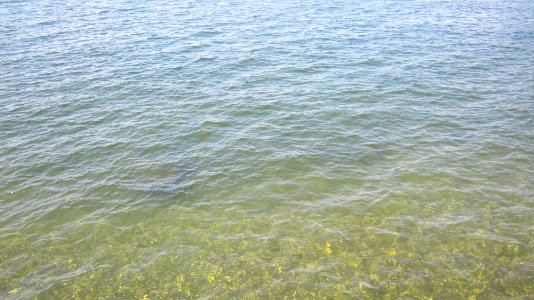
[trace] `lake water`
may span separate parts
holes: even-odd
[[[58,1],[0,0],[0,299],[191,299],[306,299],[323,298],[486,299],[534,296],[534,0],[384,1],[380,0],[164,1]]]

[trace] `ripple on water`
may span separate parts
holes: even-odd
[[[533,4],[528,1],[484,1],[427,2],[414,0],[397,3],[389,1],[285,2],[164,2],[128,3],[112,2],[70,3],[12,1],[0,4],[0,65],[0,299],[57,298],[415,298],[472,299],[528,297],[534,295],[533,140]]]

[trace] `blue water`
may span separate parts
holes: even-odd
[[[389,298],[482,299],[534,297],[534,2],[529,0],[385,1],[175,1],[0,1],[0,299],[186,299],[248,299]]]

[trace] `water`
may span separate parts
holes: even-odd
[[[57,1],[1,0],[0,13],[0,299],[48,299],[287,298],[389,298],[482,299],[534,297],[534,2],[528,0],[392,1],[178,1]]]

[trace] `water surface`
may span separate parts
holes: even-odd
[[[307,1],[106,1],[0,0],[0,299],[89,299],[288,298],[301,299],[326,298],[487,299],[534,296],[534,2],[528,0],[386,1]]]

